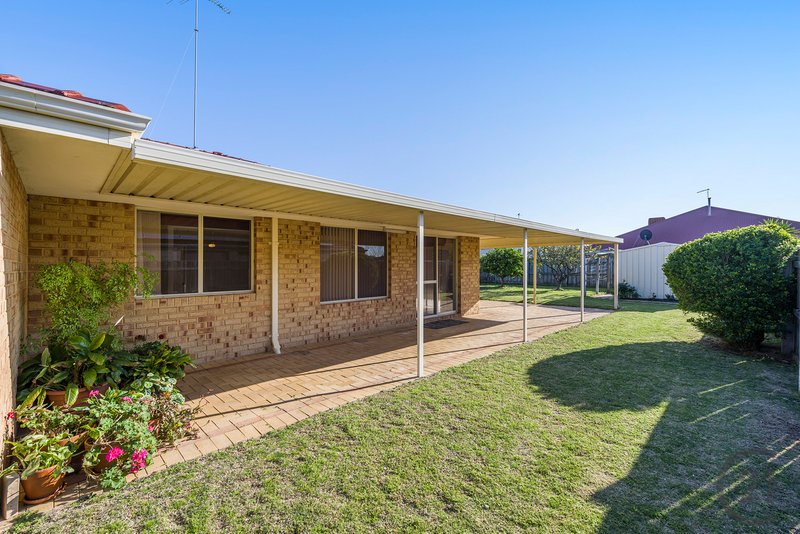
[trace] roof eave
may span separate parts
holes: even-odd
[[[142,134],[151,119],[145,116],[93,103],[44,92],[10,83],[0,82],[0,107],[5,107],[72,121],[129,133],[137,137]]]
[[[134,143],[131,157],[135,161],[193,169],[204,172],[223,174],[282,185],[400,206],[424,211],[428,211],[513,226],[522,229],[537,230],[556,233],[597,243],[623,243],[621,238],[573,230],[522,219],[510,217],[408,196],[277,168],[243,160],[138,138]]]

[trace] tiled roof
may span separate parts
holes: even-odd
[[[111,108],[127,112],[132,112],[129,108],[122,104],[88,97],[77,91],[73,90],[64,90],[42,85],[26,82],[19,77],[11,74],[0,74],[0,82],[7,83],[39,91],[62,96]]]

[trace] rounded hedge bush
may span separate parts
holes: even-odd
[[[737,347],[748,349],[758,348],[763,341],[766,333],[780,333],[792,313],[795,282],[790,263],[800,244],[793,228],[784,222],[769,221],[762,224],[707,235],[702,238],[680,246],[668,256],[663,267],[668,283],[677,298],[682,311],[697,313],[690,320],[704,332],[717,336]]]

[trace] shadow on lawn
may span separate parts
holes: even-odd
[[[791,387],[789,368],[773,362],[763,362],[713,350],[700,343],[662,342],[611,346],[555,356],[534,365],[529,370],[530,380],[540,394],[572,409],[587,412],[588,424],[596,420],[595,433],[609,451],[628,451],[632,441],[641,441],[649,428],[635,428],[629,413],[666,407],[627,475],[593,494],[593,498],[608,510],[599,532],[684,531],[787,531],[798,526],[800,514],[800,402]],[[617,413],[616,432],[607,426],[608,416]]]

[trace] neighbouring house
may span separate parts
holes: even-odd
[[[120,104],[89,98],[79,93],[28,83],[12,75],[0,75],[0,266],[0,412],[12,407],[16,371],[25,337],[44,325],[42,298],[33,281],[41,266],[64,261],[115,260],[140,263],[160,275],[154,296],[148,299],[133,298],[124,308],[123,335],[132,342],[138,335],[180,345],[202,363],[331,341],[372,332],[417,325],[419,373],[423,364],[423,322],[426,318],[476,313],[479,305],[479,249],[522,245],[526,236],[531,245],[594,243],[619,243],[623,240],[401,195],[284,170],[217,153],[191,149],[141,137],[150,120]]]
[[[619,263],[619,277],[636,288],[642,298],[654,297],[660,299],[668,298],[671,293],[662,269],[666,256],[681,244],[700,238],[709,233],[723,231],[741,227],[759,224],[770,219],[783,219],[800,231],[800,222],[773,216],[768,216],[711,206],[710,201],[708,205],[669,218],[661,217],[650,218],[647,225],[619,235],[625,241],[620,246]]]

